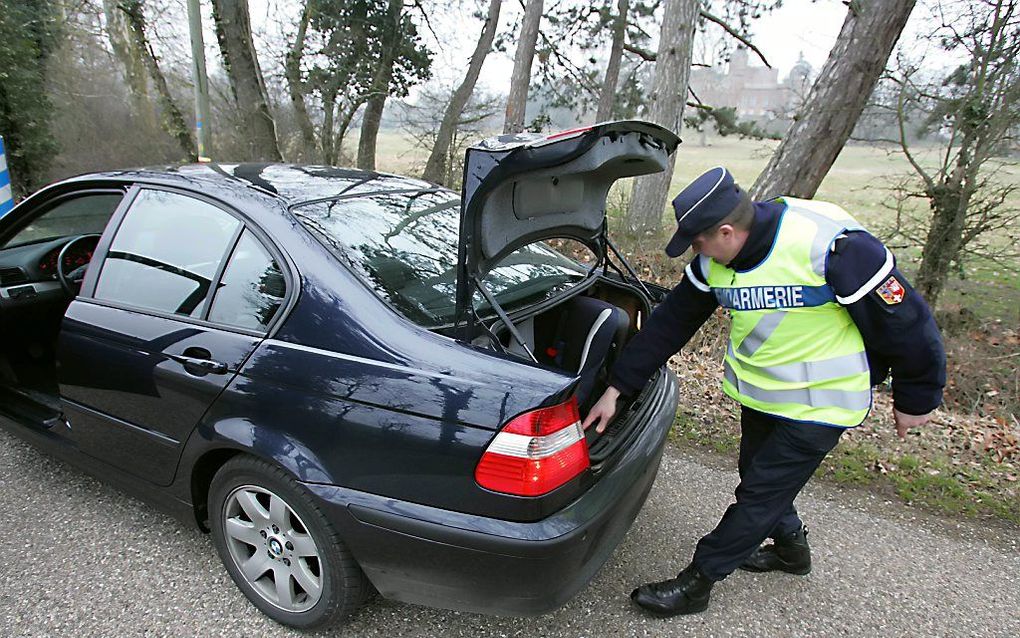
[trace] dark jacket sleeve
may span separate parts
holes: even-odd
[[[686,276],[673,288],[645,321],[641,329],[628,343],[612,368],[610,383],[625,395],[632,395],[642,388],[656,371],[673,355],[683,347],[711,315],[718,305],[713,293],[700,290]],[[695,274],[700,277],[700,268]],[[692,267],[697,268],[696,259]]]
[[[844,305],[861,333],[867,351],[873,385],[883,382],[891,371],[894,405],[897,410],[912,415],[926,414],[940,405],[946,380],[946,358],[941,336],[928,306],[895,265],[892,255],[880,241],[868,233],[859,231],[849,233],[835,242],[826,267],[826,278],[836,295],[838,302]]]

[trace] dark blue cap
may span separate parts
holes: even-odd
[[[730,214],[746,196],[734,180],[733,175],[725,168],[721,166],[709,170],[697,178],[672,200],[678,227],[666,248],[667,256],[677,257],[684,253],[698,235],[715,226]]]

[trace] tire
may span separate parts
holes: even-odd
[[[316,505],[310,493],[280,468],[253,457],[239,456],[228,461],[213,478],[209,491],[210,525],[216,549],[227,571],[238,587],[255,606],[276,622],[299,629],[313,629],[336,623],[354,613],[368,594],[370,586],[361,569],[328,520]]]

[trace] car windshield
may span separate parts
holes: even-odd
[[[326,241],[337,255],[359,272],[380,296],[408,318],[422,326],[432,328],[452,324],[455,308],[460,199],[456,193],[439,189],[411,192],[391,192],[299,205],[292,210],[303,225]],[[483,282],[504,310],[511,311],[545,300],[584,279],[588,270],[540,241],[512,252],[487,274]],[[474,305],[481,315],[491,314],[492,310],[476,291]]]

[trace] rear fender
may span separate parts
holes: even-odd
[[[192,434],[185,449],[186,468],[190,470],[200,458],[213,451],[226,449],[250,454],[276,464],[288,471],[299,481],[311,483],[331,483],[332,479],[316,454],[295,437],[276,428],[244,418],[235,417],[201,424]]]
[[[208,531],[208,491],[212,480],[219,468],[231,458],[239,454],[249,454],[280,466],[299,480],[311,483],[324,483],[331,481],[318,457],[301,442],[274,428],[242,418],[228,418],[202,424],[193,431],[186,444],[174,489],[179,499],[191,503],[194,515],[194,523],[204,531]]]

